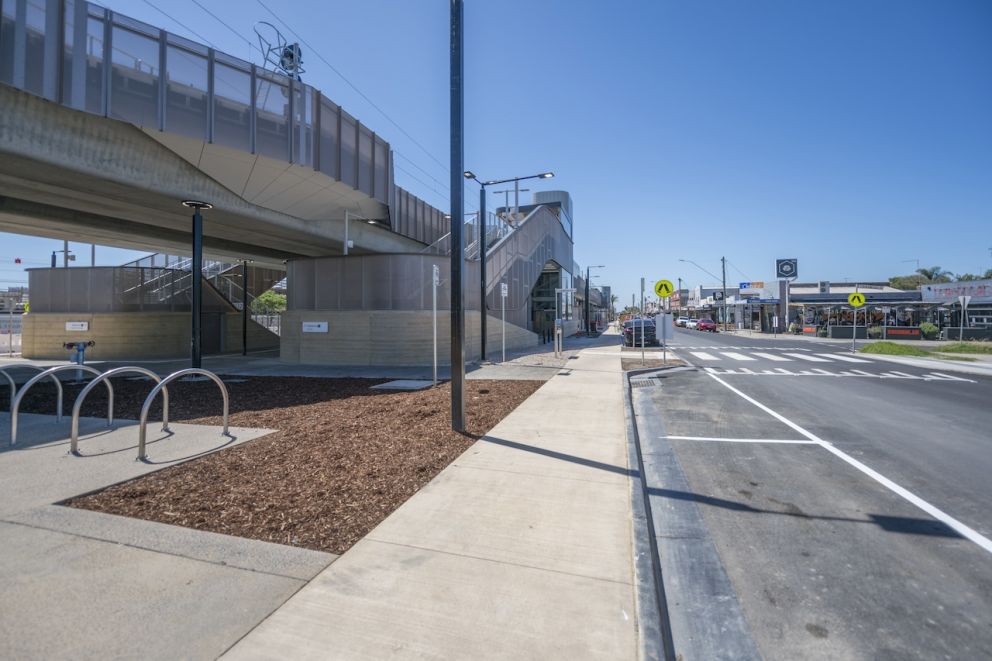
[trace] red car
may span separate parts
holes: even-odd
[[[716,324],[713,320],[709,319],[700,319],[697,324],[696,328],[701,331],[705,331],[716,332],[717,330]]]

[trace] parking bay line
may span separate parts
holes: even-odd
[[[708,442],[754,443],[791,444],[810,444],[815,445],[816,441],[800,439],[756,439],[734,438],[708,437],[680,436],[668,435],[659,438],[670,440],[678,440]]]
[[[992,553],[992,541],[975,530],[854,458],[768,407],[742,392],[714,374],[709,372],[709,376],[728,389],[828,451],[936,519],[979,546],[987,552]]]

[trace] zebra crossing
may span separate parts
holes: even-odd
[[[803,347],[772,347],[720,346],[672,346],[673,351],[713,375],[842,377],[915,380],[924,381],[963,382],[976,383],[972,380],[939,372],[916,374],[893,370],[884,371],[883,366],[872,360],[847,353],[831,352]],[[858,364],[874,366],[879,371],[868,371],[854,367]],[[762,363],[774,363],[776,367],[766,368]]]
[[[776,376],[849,377],[883,379],[897,379],[927,381],[959,382],[976,383],[975,380],[964,378],[943,373],[934,372],[915,375],[899,371],[893,371],[873,373],[857,369],[849,369],[838,372],[831,372],[821,368],[812,368],[794,371],[782,368],[768,369],[757,371],[747,368],[729,368],[703,367],[706,372],[716,375]]]
[[[710,351],[693,350],[685,347],[686,352],[697,360],[705,362],[728,361],[748,362],[760,359],[775,362],[789,362],[830,363],[835,361],[845,363],[871,363],[871,360],[838,353],[812,353],[807,348],[806,353],[795,351],[784,350],[779,353],[769,353],[767,348],[763,351],[754,351],[747,353],[736,351],[717,350],[713,347],[707,347]]]

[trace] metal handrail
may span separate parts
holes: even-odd
[[[11,408],[11,445],[16,444],[17,426],[17,416],[20,404],[26,392],[37,382],[48,376],[53,378],[57,386],[57,401],[56,422],[60,422],[62,417],[63,388],[61,382],[54,374],[63,371],[76,370],[85,371],[99,376],[101,372],[91,367],[84,365],[59,365],[45,370],[28,381],[18,393]],[[109,393],[111,408],[113,400],[113,387],[109,381],[105,381]],[[112,407],[108,414],[108,426],[112,415]]]
[[[78,455],[79,417],[84,399],[100,382],[124,373],[139,373],[149,377],[157,383],[161,383],[161,378],[154,372],[144,368],[133,366],[126,366],[109,370],[91,381],[79,394],[76,399],[73,407],[71,425],[71,435],[70,454]],[[167,388],[163,388],[163,431],[169,432],[168,419],[169,397]],[[109,397],[108,412],[108,426],[113,424],[113,416],[114,394],[111,388]]]
[[[163,390],[168,383],[183,376],[196,374],[206,376],[215,382],[220,388],[223,399],[223,428],[222,435],[229,436],[228,428],[229,406],[229,395],[225,383],[215,374],[207,370],[198,368],[187,368],[173,373],[161,380],[152,390],[146,398],[142,407],[139,420],[139,440],[137,461],[147,461],[147,456],[145,452],[146,438],[146,424],[150,407],[159,391]]]
[[[20,367],[21,368],[29,368],[42,372],[46,369],[30,363],[16,363],[18,364],[6,365],[0,369],[0,374],[3,374],[9,383],[10,387],[10,404],[11,412],[13,409],[13,405],[17,390],[16,383],[6,370]]]

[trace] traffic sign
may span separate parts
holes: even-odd
[[[788,279],[796,277],[798,275],[797,260],[796,258],[788,258],[786,259],[780,259],[776,260],[776,277]]]
[[[664,298],[671,296],[674,291],[674,287],[671,281],[663,279],[656,282],[654,288],[655,292],[659,297]]]
[[[501,297],[505,298],[506,297],[508,296],[508,285],[505,283],[501,283]]]
[[[719,301],[724,299],[724,292],[722,291],[716,291],[713,293],[713,297],[714,301]]]
[[[962,295],[958,297],[960,305],[964,308],[967,308],[970,303],[972,296],[968,295]]]
[[[863,293],[857,292],[852,292],[848,297],[848,301],[851,306],[855,308],[861,308],[865,303],[865,297]]]

